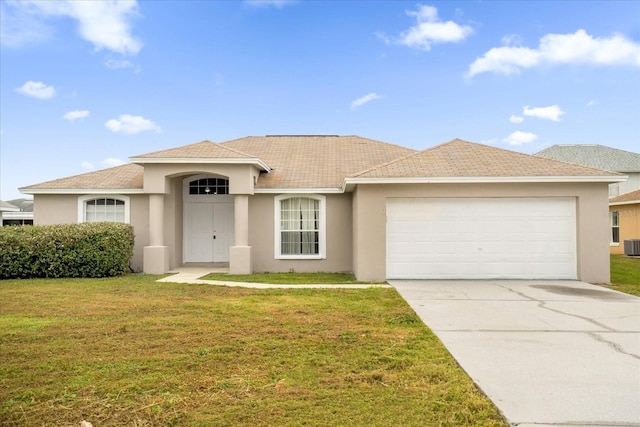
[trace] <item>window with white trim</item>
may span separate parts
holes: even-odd
[[[129,198],[126,196],[97,196],[83,196],[78,199],[78,222],[110,222],[129,223]]]
[[[320,259],[325,258],[326,225],[326,218],[325,197],[317,195],[283,195],[275,197],[275,252],[276,258],[291,259]]]
[[[619,212],[617,211],[612,211],[611,213],[610,211],[611,231],[611,244],[619,244]]]

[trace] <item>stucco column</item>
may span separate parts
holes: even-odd
[[[164,194],[149,194],[149,246],[144,247],[143,254],[143,269],[146,274],[162,274],[169,271],[169,251],[167,246],[164,246]]]
[[[164,246],[164,231],[163,227],[164,219],[164,194],[151,194],[149,197],[149,224],[150,246]]]
[[[234,195],[234,246],[248,246],[248,195]]]
[[[244,194],[236,194],[234,197],[234,245],[230,249],[230,253],[229,274],[252,274],[251,251],[249,244],[249,196]]]

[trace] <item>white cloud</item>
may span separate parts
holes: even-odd
[[[25,95],[28,96],[40,99],[49,99],[55,96],[55,89],[53,86],[49,86],[42,82],[38,81],[27,81],[20,87],[16,89],[16,91]]]
[[[624,65],[640,67],[640,43],[630,40],[619,34],[606,38],[600,38],[589,35],[585,30],[580,29],[574,33],[568,34],[548,34],[542,37],[537,48],[532,48],[516,46],[507,46],[492,48],[471,64],[467,73],[468,78],[484,72],[491,72],[505,74],[519,74],[522,69],[545,65],[578,64],[606,66]]]
[[[65,113],[62,117],[63,119],[70,120],[82,119],[88,117],[90,114],[90,112],[85,110],[75,110]]]
[[[517,34],[506,34],[501,40],[501,41],[504,46],[508,46],[521,45],[523,42],[522,38]]]
[[[354,110],[367,103],[376,99],[379,99],[383,97],[375,93],[371,93],[355,100],[351,103],[350,109]]]
[[[523,113],[525,116],[536,117],[541,119],[545,119],[555,121],[560,121],[560,116],[566,113],[557,105],[554,105],[546,107],[540,107],[530,108],[528,105],[523,107]]]
[[[96,168],[95,167],[93,163],[86,161],[82,161],[81,164],[82,169],[88,170],[92,170]]]
[[[138,53],[142,46],[141,42],[132,36],[130,21],[132,17],[138,15],[138,6],[136,0],[110,1],[77,1],[67,0],[51,1],[23,0],[23,1],[7,3],[7,7],[3,7],[3,15],[8,14],[8,18],[3,17],[3,25],[5,20],[12,22],[11,26],[2,32],[3,40],[7,38],[10,43],[17,44],[16,40],[35,37],[29,35],[38,30],[45,30],[50,33],[51,29],[44,22],[47,18],[62,16],[74,19],[78,22],[78,33],[85,40],[93,44],[96,50],[105,49],[125,55],[134,55]],[[26,25],[27,31],[19,29]]]
[[[122,115],[117,119],[108,120],[105,124],[106,127],[113,132],[119,132],[130,135],[139,133],[145,131],[151,131],[160,132],[163,130],[152,121],[141,116]]]
[[[536,134],[528,132],[516,131],[512,133],[507,137],[502,140],[510,145],[520,145],[532,142],[538,137]]]
[[[473,29],[465,25],[460,25],[452,21],[440,21],[437,14],[437,8],[418,4],[417,11],[406,11],[407,15],[416,17],[416,25],[401,33],[397,43],[411,47],[415,47],[424,50],[430,50],[432,44],[439,43],[451,43],[460,42],[473,33]]]
[[[135,65],[131,61],[121,58],[114,58],[111,56],[107,56],[104,61],[104,65],[108,68],[113,69],[119,69],[134,68],[135,71],[138,72],[140,71],[140,67]]]
[[[594,100],[591,100],[587,102],[586,106],[588,107],[592,107],[598,105],[598,102]]]
[[[37,44],[49,39],[52,33],[52,29],[39,19],[23,9],[22,7],[16,7],[18,3],[1,2],[0,5],[0,43],[4,46],[16,48]]]
[[[524,118],[520,116],[511,115],[509,119],[510,122],[513,123],[522,123],[524,120]]]
[[[112,167],[122,165],[126,162],[116,158],[105,158],[101,163],[103,166],[108,167]]]

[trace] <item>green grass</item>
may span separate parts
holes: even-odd
[[[258,283],[279,284],[371,284],[371,282],[363,282],[357,281],[354,275],[350,273],[328,273],[324,272],[310,273],[304,273],[293,272],[289,273],[259,273],[248,275],[244,275],[212,274],[200,278],[206,280],[228,281]],[[375,282],[378,284],[387,282]]]
[[[83,419],[100,426],[506,426],[495,407],[472,383],[433,334],[392,288],[314,290],[310,289],[264,290],[197,285],[158,283],[155,276],[131,275],[119,278],[97,279],[0,281],[0,426],[78,426]]]
[[[638,296],[640,296],[640,258],[630,258],[623,255],[611,255],[611,284],[609,287],[616,290]]]

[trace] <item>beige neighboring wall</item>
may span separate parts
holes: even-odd
[[[531,183],[509,184],[498,183],[494,184],[359,184],[353,194],[354,200],[353,231],[354,258],[353,268],[358,280],[369,281],[386,280],[386,204],[387,198],[401,197],[406,198],[438,197],[442,198],[515,197],[576,197],[577,215],[577,235],[578,279],[586,282],[597,283],[608,283],[610,278],[609,250],[608,183]]]
[[[78,198],[85,195],[43,194],[36,194],[34,197],[34,225],[67,224],[78,223]],[[142,271],[143,257],[143,247],[148,244],[148,197],[145,195],[127,195],[130,200],[130,224],[134,227],[135,239],[134,253],[131,263],[131,267],[136,271]],[[99,197],[108,197],[111,195],[106,194]],[[110,196],[116,196],[119,194],[114,194]]]
[[[610,254],[624,254],[624,240],[636,239],[640,239],[640,203],[635,204],[619,205],[609,206],[609,212],[615,211],[619,212],[619,245],[610,245]]]
[[[352,272],[352,250],[351,193],[345,194],[325,194],[327,218],[326,225],[326,259],[318,260],[287,260],[275,259],[274,252],[274,235],[275,231],[274,218],[274,199],[277,194],[258,194],[249,197],[249,244],[252,248],[253,272],[287,272],[291,269],[297,272]]]

